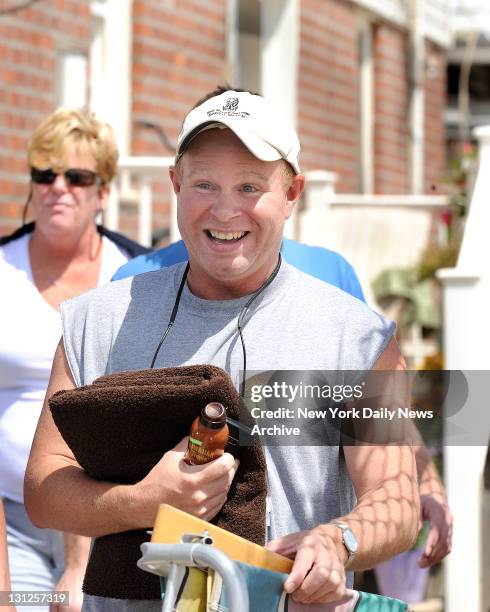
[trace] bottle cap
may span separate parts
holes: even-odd
[[[226,409],[221,403],[217,402],[211,402],[206,405],[203,409],[201,415],[200,420],[203,425],[212,429],[221,429],[226,422]]]

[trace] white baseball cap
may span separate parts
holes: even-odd
[[[300,150],[300,143],[296,132],[292,126],[275,107],[261,96],[249,93],[230,90],[209,99],[189,112],[184,121],[182,129],[178,139],[176,160],[180,157],[194,137],[202,131],[215,127],[226,127],[232,130],[235,134],[256,158],[265,161],[272,161],[283,159],[290,163],[296,173],[300,173],[298,158]]]

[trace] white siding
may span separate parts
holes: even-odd
[[[463,32],[479,30],[490,34],[490,2],[487,0],[451,0],[453,6],[452,17],[452,29],[456,32]]]
[[[451,18],[451,0],[423,0],[424,20],[424,32],[426,37],[436,43],[444,47],[449,47],[452,43]]]
[[[93,20],[93,38],[91,48],[91,88],[90,105],[93,111],[102,119],[111,123],[115,133],[120,154],[127,154],[130,149],[131,127],[130,115],[131,105],[131,75],[132,31],[131,26],[132,0],[92,0],[91,5]]]
[[[441,46],[446,47],[450,45],[451,41],[450,16],[451,0],[419,0],[422,8],[423,18],[423,28],[424,36]],[[354,0],[358,5],[401,27],[407,28],[409,25],[409,2],[414,0]]]

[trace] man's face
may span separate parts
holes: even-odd
[[[177,216],[180,232],[187,247],[191,266],[188,279],[191,290],[197,295],[206,299],[228,299],[255,292],[271,273],[277,263],[285,221],[291,214],[295,202],[301,193],[304,179],[302,175],[286,179],[282,161],[264,162],[254,157],[229,129],[210,129],[198,135],[183,156],[178,169],[172,168],[170,174],[177,196],[178,206]]]

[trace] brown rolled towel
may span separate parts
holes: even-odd
[[[198,365],[162,369],[119,372],[98,378],[90,385],[71,390],[56,392],[48,402],[57,427],[79,463],[92,478],[123,484],[133,484],[142,479],[169,449],[174,447],[189,431],[191,423],[209,401],[218,401],[225,405],[228,417],[243,421],[244,412],[240,397],[227,373],[220,368],[208,365]],[[159,578],[137,568],[136,563],[140,556],[140,544],[150,539],[146,530],[137,530],[96,538],[84,580],[84,590],[87,594],[122,599],[160,599]],[[240,463],[225,504],[212,522],[255,543],[263,544],[265,540],[265,514],[266,492],[265,460],[261,446],[255,445],[230,448],[230,452],[239,457]]]

